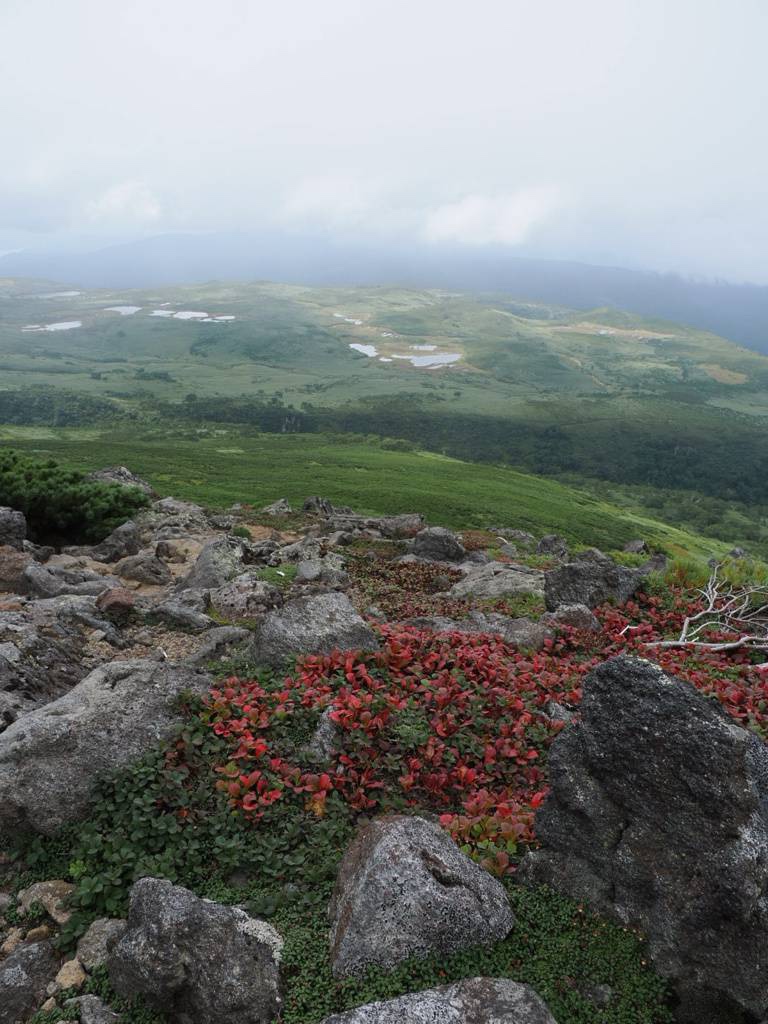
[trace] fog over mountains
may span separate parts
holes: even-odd
[[[0,276],[37,278],[84,287],[128,288],[219,280],[265,280],[318,285],[398,285],[503,292],[522,300],[546,302],[581,309],[609,306],[688,324],[721,335],[757,351],[768,352],[768,286],[691,278],[647,271],[514,256],[504,247],[467,248],[423,245],[382,246],[380,242],[359,243],[331,240],[315,235],[272,233],[167,234],[83,252],[27,251],[9,253],[0,258]]]

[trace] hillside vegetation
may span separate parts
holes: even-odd
[[[419,510],[432,521],[451,527],[513,526],[537,533],[557,531],[574,543],[616,549],[637,536],[670,553],[707,557],[727,551],[726,545],[618,507],[572,487],[508,469],[474,464],[422,451],[394,451],[374,439],[319,435],[266,435],[230,434],[192,439],[181,434],[158,433],[137,439],[126,432],[89,430],[31,430],[0,428],[0,443],[30,453],[49,455],[78,470],[93,470],[110,463],[124,463],[152,483],[157,491],[222,508],[241,501],[259,508],[279,495],[299,504],[309,492],[326,493],[335,503],[348,505],[367,513],[390,514]]]
[[[766,554],[768,542],[768,359],[706,332],[602,308],[585,313],[492,295],[385,288],[314,288],[269,284],[219,284],[136,292],[62,291],[43,283],[6,281],[0,289],[0,423],[19,426],[111,428],[156,437],[185,429],[280,434],[350,434],[403,439],[420,448],[469,461],[504,465],[559,479],[616,501],[627,509]]]

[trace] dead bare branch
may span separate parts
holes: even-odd
[[[768,652],[768,587],[757,585],[732,585],[721,579],[722,563],[716,563],[705,586],[697,590],[703,602],[700,610],[684,619],[679,638],[649,642],[645,646],[659,648],[677,648],[689,646],[712,651],[726,651],[744,648]],[[734,639],[712,639],[712,634],[733,635]],[[768,668],[768,663],[756,666],[762,670]]]

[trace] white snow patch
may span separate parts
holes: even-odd
[[[395,354],[393,358],[410,361],[413,366],[430,369],[454,363],[461,359],[460,353],[434,353],[430,355],[419,356],[400,354]]]
[[[424,351],[431,352],[436,351],[438,346],[433,344],[424,344],[420,345],[410,345],[411,350],[418,351]]]
[[[121,305],[123,306],[105,307],[105,311],[115,312],[123,316],[129,316],[134,314],[139,311],[143,307],[128,305]]]
[[[82,321],[78,320],[73,320],[75,321],[53,323],[46,326],[44,330],[51,331],[63,331],[78,328],[82,326]]]
[[[76,291],[72,290],[70,291],[63,291],[44,294],[40,297],[45,298],[72,297],[80,296],[83,293],[80,291]]]
[[[208,312],[198,311],[179,311],[172,314],[174,318],[184,320],[205,319],[209,317]]]
[[[76,320],[77,321],[59,322],[43,325],[29,325],[22,328],[22,331],[37,332],[49,332],[71,330],[82,326],[82,321]]]
[[[175,313],[171,310],[163,309],[154,309],[150,314],[150,316],[159,317],[173,317]]]
[[[381,362],[389,363],[393,362],[393,359],[388,357],[380,357],[379,360]]]
[[[349,345],[350,348],[360,353],[369,357],[375,357],[378,355],[378,351],[375,346],[354,343]]]

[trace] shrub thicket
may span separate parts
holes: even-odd
[[[26,514],[29,537],[36,542],[67,542],[98,541],[148,503],[148,498],[139,489],[87,480],[81,473],[64,469],[52,460],[37,460],[9,449],[0,451],[0,505],[9,506]]]

